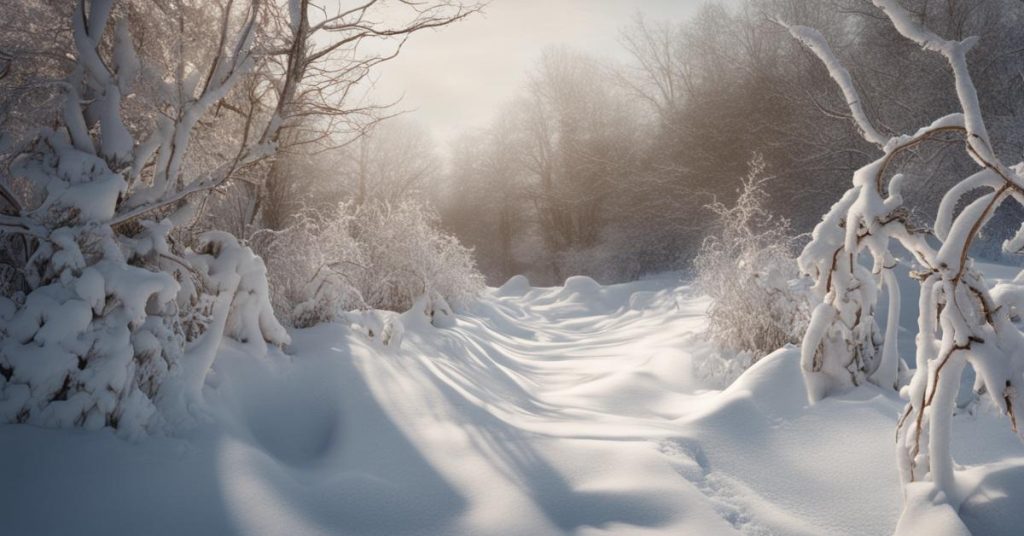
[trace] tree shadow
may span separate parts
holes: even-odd
[[[250,436],[257,452],[222,452],[220,472],[230,473],[236,463],[251,471],[251,478],[225,493],[242,498],[236,517],[262,516],[288,533],[298,533],[304,525],[328,533],[377,535],[439,533],[466,508],[466,502],[414,445],[386,410],[356,361],[363,358],[382,359],[377,355],[355,356],[344,330],[333,324],[297,334],[296,354],[287,380],[291,387],[260,389],[251,395],[277,397],[278,414],[268,421],[280,430],[261,429]],[[335,407],[334,411],[311,420],[304,431],[289,421],[307,419],[324,405]],[[281,515],[258,511],[266,508],[262,500],[274,501]],[[252,486],[263,486],[265,499],[254,497]],[[282,450],[280,446],[307,440],[308,445]],[[336,330],[325,348],[323,330]],[[288,527],[286,522],[291,517],[303,525]],[[324,390],[324,397],[310,396],[309,391]],[[223,483],[232,482],[230,474],[224,474]],[[251,520],[239,521],[253,527]]]
[[[458,408],[459,414],[446,417],[464,429],[475,450],[488,459],[491,464],[524,491],[552,524],[567,532],[583,527],[600,527],[615,524],[621,524],[642,527],[656,527],[664,524],[679,512],[679,505],[655,500],[649,495],[631,493],[627,491],[583,491],[576,489],[538,450],[534,445],[565,438],[551,438],[527,432],[496,416],[473,400],[468,399],[446,379],[430,373],[431,381],[452,408]],[[550,416],[554,413],[549,409],[542,409],[535,417]]]
[[[0,516],[3,534],[64,535],[70,530],[80,535],[131,534],[163,535],[302,534],[313,533],[371,535],[412,533],[441,534],[466,507],[466,500],[444,479],[385,411],[357,365],[343,330],[334,324],[297,334],[300,355],[290,358],[279,354],[259,360],[227,348],[217,360],[218,387],[208,392],[215,420],[178,438],[150,437],[132,444],[109,431],[51,430],[24,425],[0,425]]]

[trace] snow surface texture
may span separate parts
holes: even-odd
[[[241,343],[224,342],[204,391],[213,420],[180,439],[148,437],[132,444],[109,431],[53,430],[21,425],[0,425],[0,514],[5,534],[118,534],[427,534],[431,535],[664,534],[891,534],[902,506],[892,433],[903,403],[890,391],[870,385],[808,405],[800,372],[799,350],[786,348],[758,362],[725,390],[706,389],[715,379],[701,376],[715,352],[703,339],[708,301],[669,278],[605,287],[575,277],[563,288],[537,289],[518,278],[484,296],[449,328],[435,328],[423,313],[402,315],[405,339],[396,345],[334,323],[294,332],[289,356],[273,350],[264,358],[249,356]],[[1024,450],[996,411],[982,403],[955,419],[953,446],[966,492],[959,516],[975,535],[1017,534],[1024,523]],[[942,530],[956,530],[955,515],[931,507],[936,498],[911,490],[910,508],[920,504],[923,520]]]

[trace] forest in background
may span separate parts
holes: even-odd
[[[740,193],[741,182],[754,155],[763,159],[768,211],[788,217],[795,233],[806,233],[847,187],[851,173],[873,159],[872,149],[859,134],[842,95],[819,60],[791,36],[776,19],[820,29],[857,83],[867,112],[886,136],[907,132],[939,115],[959,109],[950,74],[942,58],[901,37],[867,0],[749,0],[734,6],[708,2],[691,21],[653,21],[639,16],[622,29],[621,43],[633,60],[619,65],[566,49],[551,49],[539,60],[521,94],[481,132],[471,132],[456,142],[446,192],[439,207],[445,226],[475,250],[479,265],[492,285],[520,272],[541,283],[552,284],[579,272],[609,283],[669,269],[688,269],[715,219],[706,207],[716,201],[732,204]],[[1024,152],[1024,32],[1024,5],[1013,1],[947,2],[920,0],[902,3],[926,25],[951,39],[981,36],[970,57],[979,58],[972,72],[999,153],[1012,161]],[[910,182],[919,184],[909,200],[920,226],[930,226],[942,192],[973,166],[967,157],[945,150],[946,142],[927,143],[903,158]],[[998,247],[1017,225],[995,223],[974,252],[982,257],[1002,258]],[[1018,208],[1006,208],[996,221],[1016,222]]]
[[[486,126],[449,140],[438,140],[399,103],[374,103],[363,64],[344,73],[317,72],[318,82],[304,93],[305,109],[291,118],[275,158],[248,167],[203,200],[199,215],[179,239],[185,246],[207,229],[223,229],[250,243],[273,265],[268,233],[337,224],[340,204],[353,213],[365,206],[417,205],[423,224],[444,229],[472,250],[476,265],[493,286],[521,272],[538,284],[555,284],[574,274],[587,274],[604,283],[623,281],[666,270],[689,270],[714,219],[708,205],[735,201],[752,158],[763,158],[769,212],[786,215],[795,234],[806,233],[848,184],[849,175],[872,158],[827,70],[775,20],[779,19],[821,29],[860,87],[867,112],[887,135],[899,133],[957,105],[950,75],[940,59],[902,38],[865,0],[747,0],[737,3],[708,2],[688,21],[649,20],[640,12],[621,28],[620,43],[630,60],[614,61],[561,46],[549,47],[527,74],[518,96],[503,107]],[[1014,1],[948,2],[917,0],[906,4],[927,25],[954,39],[976,34],[982,38],[971,54],[982,59],[973,74],[999,152],[1009,157],[1024,153],[1024,61],[1023,4]],[[10,158],[32,125],[52,123],[60,103],[51,87],[24,82],[57,77],[70,66],[62,57],[69,35],[53,31],[67,24],[69,4],[38,0],[24,3],[6,18],[3,48],[9,69],[3,81],[4,143]],[[923,185],[909,202],[923,214],[934,213],[941,192],[971,164],[934,142],[903,158],[917,162],[909,178]],[[244,129],[245,116],[228,100],[218,106],[217,120],[201,126],[186,165],[199,169],[223,156]],[[152,27],[140,5],[128,9],[135,37],[145,47],[174,47],[166,28]],[[215,35],[200,9],[182,9],[179,22],[199,44]],[[1001,226],[993,225],[974,253],[1000,259]],[[331,101],[343,98],[358,105],[332,109]],[[58,39],[34,39],[48,31]],[[249,82],[251,98],[260,84]]]

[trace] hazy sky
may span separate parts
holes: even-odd
[[[485,12],[450,27],[413,36],[398,58],[380,67],[376,89],[379,99],[393,99],[405,95],[400,108],[412,110],[411,117],[430,128],[439,142],[444,143],[465,128],[485,125],[497,108],[515,95],[544,47],[553,44],[565,44],[584,51],[606,56],[620,54],[618,42],[621,27],[629,22],[636,12],[643,11],[649,19],[682,19],[703,4],[705,0],[492,0]]]

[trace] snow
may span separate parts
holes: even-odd
[[[909,536],[919,534],[926,534],[938,536],[970,536],[971,532],[963,523],[957,515],[956,511],[948,504],[948,499],[942,496],[942,493],[926,483],[913,483],[908,485],[906,504],[907,514],[905,519],[898,525],[894,536]]]
[[[936,221],[934,227],[936,235],[943,240],[948,240],[957,206],[961,203],[964,196],[973,191],[980,189],[986,189],[997,190],[1002,179],[991,169],[986,168],[963,180],[952,187],[943,197],[936,215]]]
[[[154,272],[124,264],[105,260],[96,264],[95,268],[101,275],[102,280],[107,282],[106,294],[115,296],[122,305],[134,325],[140,323],[147,317],[146,306],[152,296],[156,295],[159,302],[166,302],[172,300],[177,294],[180,287],[171,275],[165,272]]]
[[[488,292],[441,329],[423,313],[361,315],[382,324],[399,320],[404,342],[386,345],[338,322],[291,332],[292,345],[258,358],[246,344],[225,339],[202,392],[210,419],[176,437],[147,436],[131,443],[109,431],[55,430],[23,425],[0,425],[1,518],[9,534],[89,534],[581,534],[886,534],[895,531],[903,499],[892,436],[904,402],[892,391],[869,384],[807,404],[797,348],[785,348],[759,361],[723,391],[699,372],[715,351],[702,338],[708,301],[671,275],[622,285],[604,286],[576,277],[560,288],[523,288],[524,279]],[[991,403],[985,401],[953,418],[952,441],[962,499],[959,516],[975,534],[1017,534],[1024,517],[1017,503],[1024,490],[1024,450]],[[914,534],[963,534],[953,508],[928,483],[907,485]]]
[[[258,355],[265,350],[265,342],[277,345],[289,344],[290,338],[284,328],[275,318],[271,307],[265,266],[261,258],[255,255],[250,248],[243,246],[229,233],[218,231],[208,231],[200,236],[199,242],[204,249],[203,253],[191,256],[189,260],[205,278],[208,286],[220,294],[228,296],[226,302],[231,306],[226,318],[216,322],[227,322],[224,331],[227,336],[249,346],[249,352]]]
[[[119,20],[115,28],[115,41],[113,53],[113,63],[118,76],[119,90],[123,93],[129,91],[132,82],[138,75],[141,68],[141,64],[133,45],[131,33],[127,21]]]
[[[823,35],[815,29],[797,25],[791,25],[787,27],[793,36],[802,42],[817,55],[828,70],[830,75],[840,88],[851,110],[853,118],[866,140],[880,146],[884,146],[890,139],[876,130],[869,120],[850,74],[837,58]]]
[[[898,353],[898,338],[901,303],[901,294],[897,276],[893,270],[883,270],[882,277],[889,298],[886,321],[886,334],[891,336],[887,336],[884,341],[881,361],[879,367],[872,376],[872,380],[878,385],[898,387],[899,368],[902,361]]]
[[[515,275],[500,287],[499,287],[495,293],[498,296],[516,296],[520,297],[530,290],[530,282],[524,275]]]

